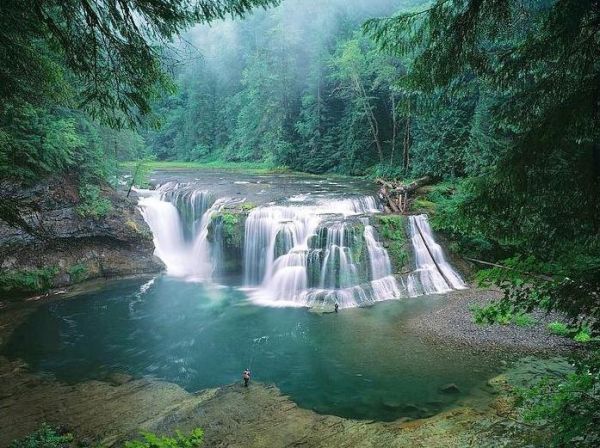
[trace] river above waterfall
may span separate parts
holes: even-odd
[[[316,314],[304,308],[277,308],[257,306],[241,291],[226,287],[217,287],[161,276],[153,280],[124,280],[112,282],[99,291],[41,305],[13,334],[4,351],[9,357],[25,359],[33,370],[54,374],[61,381],[76,382],[88,379],[102,379],[115,372],[124,372],[137,376],[150,376],[176,383],[191,391],[240,381],[242,369],[250,367],[255,381],[273,383],[299,405],[323,413],[362,419],[390,420],[400,417],[416,418],[431,415],[458,404],[467,397],[486,395],[486,381],[498,371],[500,360],[472,354],[448,346],[428,344],[407,328],[406,321],[432,311],[446,298],[439,296],[430,296],[379,303],[376,307],[347,309],[340,313]],[[447,391],[441,390],[449,384],[456,384]]]
[[[193,184],[197,190],[216,191],[222,197],[245,198],[247,202],[259,205],[274,201],[280,201],[289,198],[297,202],[307,199],[360,194],[369,195],[375,194],[377,190],[375,183],[369,180],[354,177],[313,175],[292,173],[270,174],[251,173],[242,171],[238,172],[223,170],[200,170],[183,169],[179,170],[162,170],[154,171],[150,177],[150,183],[154,186],[172,182]]]

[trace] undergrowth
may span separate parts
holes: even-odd
[[[40,293],[47,292],[52,286],[52,281],[59,271],[58,267],[45,267],[45,268],[26,270],[20,270],[0,272],[0,291],[15,293]]]

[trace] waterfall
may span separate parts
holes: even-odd
[[[451,266],[446,260],[441,246],[435,242],[428,220],[427,215],[422,215],[409,216],[409,224],[410,236],[414,252],[416,268],[415,272],[408,277],[407,283],[408,295],[413,296],[424,294],[447,293],[453,289],[466,289],[467,287],[461,277]]]
[[[409,232],[415,258],[415,271],[399,279],[394,276],[388,252],[379,240],[376,229],[371,223],[372,215],[382,211],[376,198],[372,196],[327,199],[308,195],[295,195],[284,203],[271,203],[252,209],[245,222],[243,252],[243,279],[251,299],[258,303],[270,306],[332,307],[336,303],[342,308],[368,305],[379,301],[430,294],[437,294],[467,288],[460,276],[446,260],[442,249],[435,241],[426,215],[409,216]],[[193,184],[182,184],[170,182],[154,190],[137,190],[141,213],[153,232],[155,253],[166,265],[168,274],[193,280],[210,281],[223,260],[223,222],[212,219],[226,207],[245,199],[216,198],[211,193],[195,188]]]
[[[297,205],[298,201],[291,201],[291,205],[270,205],[257,208],[250,213],[245,225],[244,277],[246,286],[255,288],[250,296],[258,303],[271,306],[332,306],[337,302],[341,308],[360,306],[400,297],[400,289],[392,273],[390,260],[386,250],[377,239],[373,227],[368,224],[368,215],[381,212],[377,200],[371,196],[322,201],[311,205]]]
[[[165,264],[169,275],[197,280],[210,280],[214,270],[211,254],[211,246],[208,241],[208,227],[213,216],[233,200],[226,198],[215,200],[212,195],[204,191],[196,190],[191,185],[174,183],[168,183],[154,190],[136,190],[140,196],[138,204],[144,219],[152,230],[155,248],[155,253]]]

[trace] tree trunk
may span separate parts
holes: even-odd
[[[356,88],[362,100],[363,105],[373,136],[374,142],[376,146],[379,158],[379,162],[383,164],[383,149],[379,137],[379,129],[377,121],[367,96],[366,91],[359,78],[355,74],[354,79]]]
[[[408,102],[408,109],[406,119],[406,123],[404,140],[403,153],[403,164],[404,172],[408,172],[409,162],[410,138],[410,99]]]
[[[393,91],[391,91],[391,96],[392,130],[392,135],[391,148],[390,163],[393,167],[393,162],[395,149],[397,129],[397,124],[396,107],[395,96]]]

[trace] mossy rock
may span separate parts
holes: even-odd
[[[406,223],[405,217],[401,215],[375,215],[376,220],[375,225],[384,246],[387,250],[395,273],[400,273],[408,267],[409,259],[409,252],[408,248],[409,244],[407,236]]]

